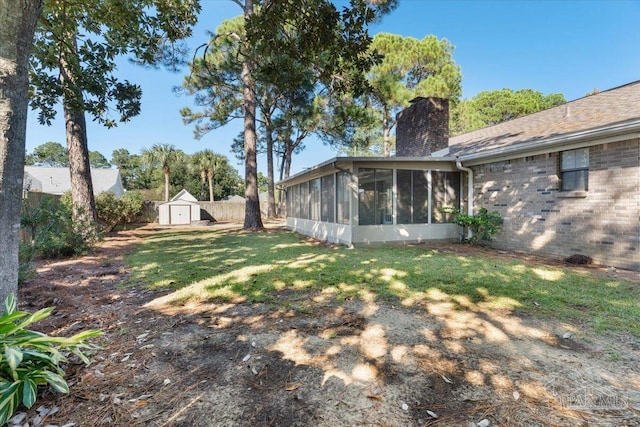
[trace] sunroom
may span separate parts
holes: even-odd
[[[287,210],[286,219],[288,228],[305,235],[335,243],[350,245],[391,242],[419,242],[431,240],[454,240],[460,238],[461,228],[452,223],[452,214],[444,212],[444,208],[460,208],[464,187],[464,182],[454,160],[449,158],[405,158],[337,157],[279,183],[285,189]]]

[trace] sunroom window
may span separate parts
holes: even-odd
[[[349,192],[350,174],[347,172],[340,172],[336,175],[337,179],[336,199],[337,221],[338,223],[349,224],[350,220],[350,190]]]
[[[421,170],[397,170],[398,202],[397,213],[398,217],[397,224],[405,224],[428,223],[428,186],[427,171]]]
[[[334,175],[330,175],[322,177],[321,182],[321,221],[330,222],[334,222],[335,196],[335,186]]]
[[[392,210],[393,206],[393,171],[390,169],[380,169],[360,168],[358,174],[358,181],[359,221],[359,225],[393,224],[393,214]]]
[[[453,214],[444,212],[443,208],[450,208],[459,209],[460,205],[460,172],[448,172],[432,171],[432,223],[448,223],[453,221]]]

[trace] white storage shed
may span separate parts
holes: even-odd
[[[197,202],[197,199],[186,190],[183,189],[168,202],[164,203],[159,206],[159,224],[164,225],[188,225],[195,221],[200,221],[200,206]]]

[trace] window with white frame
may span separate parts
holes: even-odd
[[[589,148],[577,149],[560,152],[560,169],[561,191],[588,191],[589,157]]]

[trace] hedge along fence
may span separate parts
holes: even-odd
[[[201,209],[201,219],[220,222],[243,222],[245,217],[245,202],[238,202],[216,201],[212,202],[200,201],[198,203]],[[166,202],[156,201],[145,201],[143,207],[143,212],[136,221],[142,223],[157,223],[159,219],[159,206]],[[266,217],[267,207],[267,202],[261,202],[260,207],[263,217]]]
[[[30,191],[23,193],[23,198],[26,202],[32,208],[37,207],[41,203],[44,198],[52,198],[57,201],[60,201],[61,197],[60,195],[57,195],[39,192]]]
[[[201,208],[201,219],[206,220],[222,222],[243,222],[245,215],[245,202],[238,202],[216,201],[212,202],[200,201],[198,203]],[[140,223],[157,223],[159,218],[159,213],[158,206],[166,202],[158,201],[144,201],[142,214],[134,221]],[[61,196],[38,192],[25,192],[23,197],[30,208],[34,208],[38,206],[45,197],[52,197],[59,202]],[[28,231],[21,229],[20,234],[21,241],[24,243],[29,243],[30,236]],[[267,202],[261,202],[260,207],[263,217],[266,217],[267,207]],[[276,206],[280,212],[284,213],[284,205]]]

